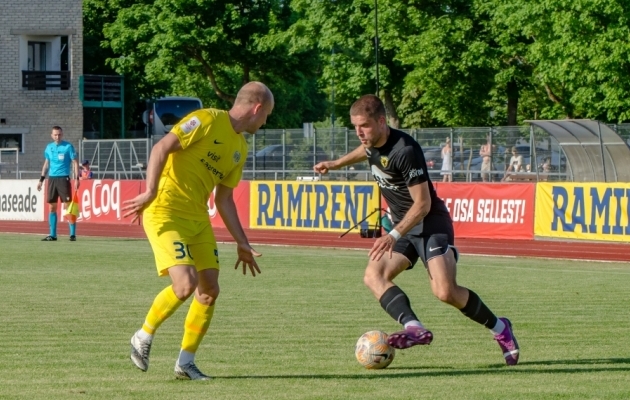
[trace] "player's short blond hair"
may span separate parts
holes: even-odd
[[[261,82],[251,81],[244,85],[237,94],[234,105],[243,106],[258,104],[264,104],[273,103],[274,100],[273,95],[268,87]]]

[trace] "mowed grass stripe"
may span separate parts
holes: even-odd
[[[146,240],[82,238],[72,244],[65,239],[52,243],[40,242],[41,236],[0,234],[0,344],[0,398],[49,399],[85,398],[104,399],[187,399],[201,396],[216,399],[497,399],[501,398],[562,399],[630,399],[630,355],[624,343],[630,329],[626,303],[630,279],[630,265],[540,259],[462,256],[458,273],[459,282],[474,289],[493,310],[512,319],[522,350],[521,364],[515,368],[506,367],[491,334],[432,296],[425,270],[419,266],[397,278],[397,283],[407,292],[419,317],[435,334],[433,345],[397,352],[395,361],[384,371],[363,370],[354,359],[354,343],[363,332],[373,329],[396,331],[399,326],[386,315],[362,283],[367,251],[260,246],[262,275],[254,278],[234,269],[235,246],[220,245],[222,290],[212,326],[197,355],[198,366],[217,378],[208,383],[175,381],[172,375],[188,303],[160,328],[153,345],[150,370],[145,374],[133,368],[128,358],[130,335],[139,327],[153,298],[169,281],[156,276],[153,257]]]

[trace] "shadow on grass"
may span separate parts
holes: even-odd
[[[562,360],[549,360],[527,361],[520,362],[518,366],[527,365],[587,365],[610,364],[630,364],[630,358],[599,358],[595,359],[584,359]]]
[[[360,374],[310,374],[288,375],[254,375],[232,376],[214,376],[218,379],[335,379],[368,379],[426,377],[437,377],[460,376],[510,374],[561,374],[607,372],[630,372],[630,358],[605,358],[601,359],[561,360],[544,360],[523,362],[513,368],[502,364],[491,365],[472,369],[457,369],[447,366],[405,367],[391,367],[381,371],[373,371]],[[605,364],[627,364],[627,367],[614,367],[556,368],[528,368],[523,366],[590,365],[602,365]],[[410,370],[424,370],[416,372],[402,372]]]

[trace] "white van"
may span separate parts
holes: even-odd
[[[189,97],[164,97],[154,101],[150,110],[145,111],[143,115],[143,122],[149,125],[149,131],[150,135],[155,137],[154,139],[158,140],[170,131],[172,127],[187,115],[194,111],[202,108],[202,104],[201,99]]]

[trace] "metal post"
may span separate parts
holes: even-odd
[[[314,132],[313,137],[313,165],[317,164],[317,137],[316,132]]]
[[[99,135],[100,133],[100,138],[103,139],[104,135],[104,106],[103,102],[104,96],[104,78],[105,77],[101,76],[101,92],[100,97],[101,101],[100,114],[100,130]]]
[[[335,53],[334,50],[334,46],[332,49],[331,59],[332,69],[331,73],[332,75],[331,84],[332,82],[331,95],[332,110],[331,115],[331,124],[333,129],[334,129],[335,121],[335,93],[334,66],[335,68],[334,61],[334,57]]]
[[[600,144],[601,157],[602,161],[602,165],[604,177],[604,182],[608,182],[605,165],[604,153],[604,149],[602,136],[601,129],[601,123],[602,122],[598,121],[598,132]]]
[[[256,139],[257,135],[252,135],[252,177],[255,181],[256,175]]]
[[[376,79],[376,91],[375,95],[378,96],[379,94],[379,75],[378,52],[378,47],[379,43],[378,34],[378,0],[374,0],[375,10],[375,17],[374,21],[375,27],[375,57]]]
[[[121,110],[121,135],[122,139],[125,139],[125,111],[124,90],[124,77],[122,74],[120,78],[121,80]]]
[[[331,113],[331,159],[334,159],[334,155],[335,139],[334,135],[335,129],[335,92],[334,69],[334,46],[332,49],[331,61],[332,67],[332,78],[331,99],[331,103],[332,108]]]
[[[282,144],[282,174],[283,180],[285,179],[286,163],[286,131],[284,128],[282,131],[282,140],[281,138]],[[277,178],[277,173],[276,175],[276,180]]]
[[[536,147],[535,142],[535,138],[533,125],[530,125],[530,154],[533,148],[534,159],[533,157],[534,163],[532,163],[532,159],[530,155],[530,160],[531,168],[535,168],[536,170],[536,181],[539,181],[539,168],[538,168],[536,152],[535,147]],[[532,144],[534,145],[532,149]]]

